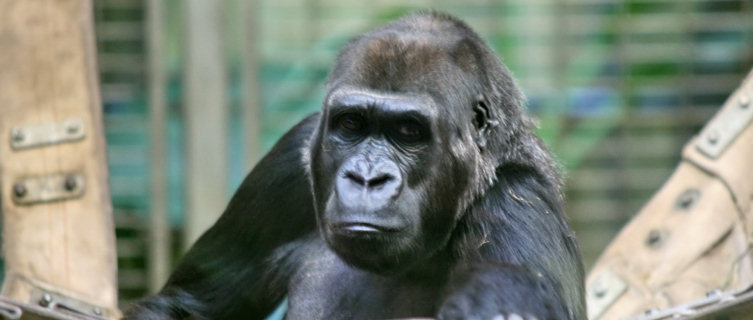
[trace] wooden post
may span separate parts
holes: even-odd
[[[149,85],[150,148],[151,168],[150,218],[149,239],[148,281],[149,291],[154,293],[163,285],[169,274],[170,264],[170,229],[168,223],[166,174],[167,168],[165,147],[167,114],[165,97],[165,88],[166,80],[164,58],[164,2],[160,0],[148,0],[147,5],[147,26],[149,67],[148,71]]]
[[[258,21],[257,12],[259,4],[255,1],[243,1],[243,29],[242,27],[243,43],[242,52],[244,53],[243,64],[243,78],[245,83],[244,106],[243,112],[244,116],[244,136],[246,143],[246,163],[248,172],[260,158],[261,146],[261,130],[260,126],[261,110],[261,100],[258,79],[259,63],[258,65],[260,51],[258,37]]]
[[[209,227],[213,224],[222,212],[228,199],[227,186],[228,159],[227,154],[227,123],[228,113],[226,99],[226,75],[222,51],[222,1],[189,0],[185,2],[186,10],[186,36],[187,48],[186,52],[185,97],[187,164],[187,212],[184,244],[188,247]]]
[[[62,304],[87,314],[117,317],[117,270],[115,244],[102,123],[102,107],[98,90],[91,0],[0,0],[0,188],[3,220],[2,231],[6,272],[1,294],[16,301],[53,308]]]

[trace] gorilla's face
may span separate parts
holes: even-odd
[[[448,154],[448,131],[444,133],[432,99],[364,90],[345,89],[334,91],[327,99],[318,141],[314,141],[312,153],[312,175],[320,229],[330,246],[348,262],[365,269],[384,272],[399,269],[436,251],[437,247],[445,243],[460,212],[459,195],[465,194],[469,172]]]
[[[345,261],[360,268],[381,273],[399,272],[432,255],[446,243],[456,223],[478,187],[479,148],[474,142],[479,133],[474,122],[485,116],[477,111],[479,93],[472,92],[467,73],[453,64],[452,50],[426,45],[434,42],[405,41],[389,35],[359,40],[341,54],[330,82],[331,89],[324,102],[321,123],[310,144],[310,165],[315,203],[320,231],[327,242]]]

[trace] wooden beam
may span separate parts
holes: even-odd
[[[259,34],[258,30],[259,26],[258,16],[257,12],[259,5],[256,1],[242,1],[244,24],[242,29],[243,41],[242,53],[244,53],[243,60],[243,77],[245,84],[243,117],[244,121],[244,136],[246,143],[246,153],[245,158],[248,172],[261,157],[261,118],[262,114],[261,109],[261,99],[258,80],[260,48]]]
[[[228,198],[227,187],[228,160],[227,151],[227,125],[228,111],[226,99],[227,78],[223,59],[222,46],[223,32],[222,1],[189,0],[185,2],[186,50],[184,87],[185,91],[184,102],[186,127],[187,211],[184,244],[189,247],[220,215]]]
[[[150,131],[150,155],[151,173],[150,214],[149,237],[148,284],[150,293],[155,293],[164,283],[169,275],[170,265],[170,228],[168,223],[166,174],[167,170],[166,139],[166,128],[167,114],[165,88],[167,79],[164,61],[164,16],[164,2],[160,0],[148,0],[147,5],[148,54],[149,60],[148,76]]]
[[[39,303],[41,295],[45,300],[68,299],[68,305],[83,313],[117,317],[117,271],[115,241],[102,120],[102,106],[99,95],[91,0],[0,0],[0,136],[0,189],[3,219],[2,228],[5,274],[2,295],[21,302]],[[23,144],[32,140],[46,144]]]

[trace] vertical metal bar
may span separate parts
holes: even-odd
[[[227,141],[227,126],[228,110],[226,100],[227,80],[222,51],[222,11],[223,1],[190,0],[185,2],[186,50],[184,88],[185,89],[184,102],[186,125],[186,160],[187,180],[186,193],[187,209],[184,245],[190,246],[219,216],[227,199],[227,174],[228,170]]]
[[[242,28],[243,45],[242,49],[243,55],[242,62],[243,66],[244,96],[243,105],[244,133],[246,144],[246,148],[245,163],[249,171],[260,157],[261,146],[261,136],[260,119],[262,115],[260,102],[261,100],[258,80],[260,45],[258,38],[258,15],[257,13],[259,5],[256,1],[243,1]]]
[[[169,271],[170,239],[170,232],[167,213],[167,196],[165,172],[167,171],[165,139],[166,139],[166,109],[165,94],[166,78],[164,60],[164,2],[160,0],[147,0],[148,69],[148,83],[150,130],[150,150],[151,176],[149,246],[148,273],[148,290],[153,293],[157,291],[167,278]]]

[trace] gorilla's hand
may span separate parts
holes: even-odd
[[[490,320],[554,320],[556,315],[565,314],[555,290],[547,285],[543,278],[526,270],[517,267],[504,265],[486,265],[471,267],[456,279],[455,286],[440,308],[437,318],[441,320],[469,319]]]

